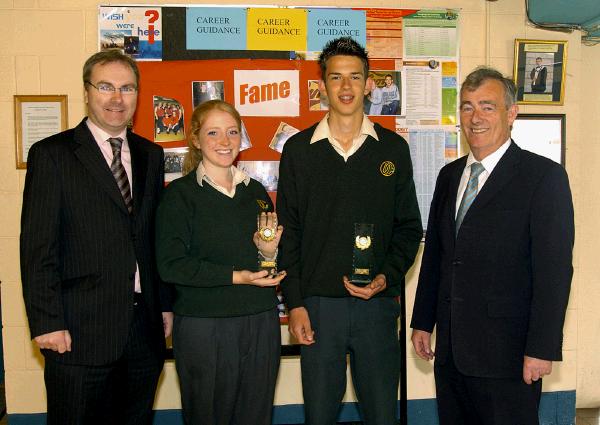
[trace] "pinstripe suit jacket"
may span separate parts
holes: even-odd
[[[163,149],[136,134],[128,133],[132,164],[133,212],[129,214],[114,178],[84,120],[76,127],[38,142],[29,150],[21,222],[21,268],[24,298],[32,337],[58,330],[68,329],[72,337],[72,351],[64,354],[43,350],[43,354],[65,363],[89,365],[107,364],[121,357],[127,339],[133,314],[134,279],[137,261],[139,265],[141,285],[151,326],[150,333],[157,351],[162,355],[164,348],[161,311],[170,311],[166,293],[162,293],[154,259],[154,216],[163,182]]]

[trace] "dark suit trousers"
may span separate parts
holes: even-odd
[[[139,300],[134,308],[134,317],[125,349],[121,358],[117,361],[108,365],[94,366],[62,364],[47,358],[45,364],[45,380],[48,404],[47,425],[100,425],[111,424],[144,425],[152,423],[152,408],[158,379],[162,370],[164,359],[157,354],[150,343],[149,325],[143,301]]]
[[[447,361],[442,365],[435,363],[435,377],[439,419],[440,425],[539,425],[538,414],[542,383],[541,379],[528,386],[521,378],[517,379],[480,378],[463,375],[457,370],[450,352]]]
[[[397,320],[399,315],[399,306],[397,301],[390,297],[379,297],[367,301],[352,297],[341,298],[314,297],[304,299],[312,328],[315,332],[315,344],[301,347],[301,366],[306,423],[310,425],[334,425],[346,387],[347,356],[349,353],[352,377],[364,425],[397,425],[397,407],[400,366],[400,349]]]

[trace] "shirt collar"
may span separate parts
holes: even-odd
[[[230,169],[233,177],[233,186],[237,186],[238,184],[243,183],[248,186],[250,182],[250,177],[244,172],[233,165],[232,165]],[[206,180],[215,185],[216,183],[206,174],[206,170],[201,160],[197,168],[196,177],[199,186],[203,187],[203,181]]]
[[[330,128],[328,122],[329,114],[327,114],[319,123],[316,128],[310,141],[311,144],[321,140],[326,139],[330,140],[334,138],[331,135]],[[366,115],[363,115],[363,119],[360,131],[360,135],[369,135],[378,141],[379,139],[373,124]]]
[[[476,162],[480,162],[488,173],[491,174],[493,170],[508,149],[511,143],[511,139],[510,138],[494,152],[482,160],[478,161],[473,156],[472,152],[469,153],[468,156],[465,169],[467,169],[472,163]]]
[[[108,133],[94,123],[88,118],[86,123],[93,136],[96,141],[105,142],[110,138],[116,138],[114,137],[120,138],[124,141],[128,140],[126,136],[127,134],[127,128],[123,129],[117,136],[113,136]]]

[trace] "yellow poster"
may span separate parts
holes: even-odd
[[[300,50],[302,51],[307,49],[307,9],[270,8],[249,8],[247,15],[247,50],[295,51]]]

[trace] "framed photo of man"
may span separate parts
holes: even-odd
[[[517,87],[517,100],[519,104],[549,104],[562,105],[564,101],[565,78],[567,54],[567,41],[560,41],[515,39],[514,80]]]

